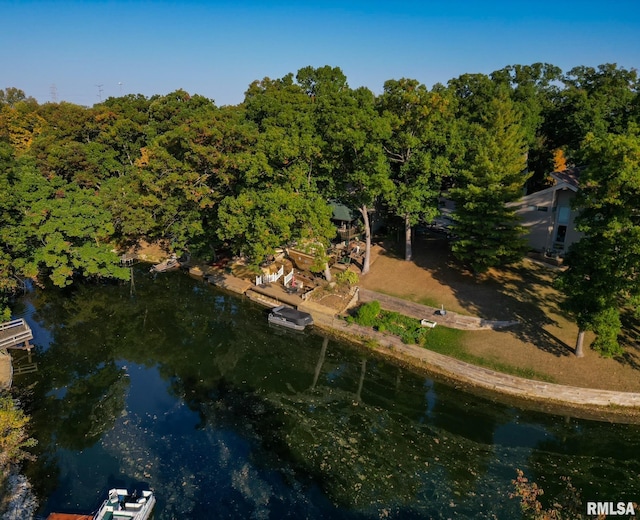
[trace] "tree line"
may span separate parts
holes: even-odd
[[[636,273],[640,267],[640,224],[638,220],[640,100],[637,73],[613,64],[575,68],[566,73],[551,64],[512,65],[488,74],[466,74],[430,88],[413,79],[388,80],[379,96],[364,87],[351,88],[339,67],[306,67],[278,79],[253,81],[239,106],[216,106],[213,100],[180,90],[164,95],[114,97],[88,108],[64,102],[40,104],[17,88],[0,89],[0,285],[2,318],[8,318],[7,297],[27,279],[64,286],[76,279],[128,279],[129,271],[120,266],[117,252],[143,239],[168,243],[172,249],[208,256],[223,247],[257,265],[278,246],[295,241],[313,245],[319,265],[326,261],[324,251],[335,234],[329,201],[335,199],[359,210],[365,230],[364,274],[368,271],[371,234],[368,217],[374,208],[405,229],[405,258],[411,259],[411,229],[420,222],[430,222],[438,213],[438,199],[444,191],[456,202],[452,249],[460,263],[479,273],[522,257],[526,248],[523,228],[507,203],[550,183],[549,173],[569,165],[587,165],[578,198],[582,213],[578,223],[586,237],[567,254],[568,269],[559,281],[582,330],[596,330],[601,351],[616,352],[620,307],[636,305],[640,292]]]

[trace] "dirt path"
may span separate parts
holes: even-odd
[[[559,306],[562,297],[552,287],[555,269],[526,260],[521,266],[493,272],[479,280],[455,267],[450,257],[446,242],[439,238],[427,236],[416,244],[414,261],[408,263],[387,251],[380,254],[372,266],[369,274],[361,277],[360,287],[388,294],[437,308],[443,305],[448,310],[489,320],[518,320],[521,324],[502,331],[488,330],[466,332],[463,341],[469,352],[498,362],[548,375],[555,383],[581,387],[633,392],[640,392],[640,356],[636,345],[630,345],[624,358],[607,360],[588,348],[584,358],[576,358],[572,352],[577,330],[575,324],[563,314]]]

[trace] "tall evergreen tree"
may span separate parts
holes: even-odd
[[[491,267],[510,263],[521,258],[525,250],[524,229],[520,224],[514,210],[507,204],[520,199],[527,176],[524,172],[526,164],[526,150],[523,131],[517,120],[517,114],[507,94],[503,93],[492,99],[485,107],[481,123],[471,122],[467,128],[468,153],[465,166],[461,171],[454,187],[449,192],[456,205],[453,232],[456,237],[452,247],[454,255],[475,272],[482,273]]]

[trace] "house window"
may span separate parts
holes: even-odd
[[[566,225],[559,225],[557,229],[556,240],[556,242],[563,243],[565,242],[567,227]]]
[[[557,220],[558,224],[568,224],[569,220],[570,212],[570,208],[565,206],[562,206],[558,208],[558,215]]]

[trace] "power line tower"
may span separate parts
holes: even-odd
[[[104,84],[96,84],[98,85],[94,85],[98,88],[98,95],[100,103],[102,101],[103,85]]]
[[[51,100],[53,103],[57,103],[58,101],[57,88],[55,84],[56,83],[52,83],[50,87]]]

